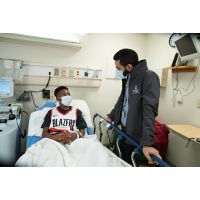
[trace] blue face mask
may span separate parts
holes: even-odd
[[[127,79],[127,76],[124,76],[122,71],[121,71],[117,69],[116,70],[115,76],[121,79]]]

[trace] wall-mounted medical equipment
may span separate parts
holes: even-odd
[[[176,48],[179,54],[180,58],[182,62],[194,59],[196,58],[200,58],[200,34],[181,34],[179,37],[178,36],[174,42]]]
[[[1,103],[1,99],[10,98],[8,97],[13,97],[14,95],[14,83],[12,78],[2,77],[0,77],[0,101]]]
[[[102,70],[98,69],[91,69],[75,68],[66,68],[66,76],[70,78],[74,78],[87,79],[96,79],[101,80],[102,78]],[[61,72],[61,77],[62,75],[62,70]]]
[[[82,67],[60,67],[47,65],[37,64],[31,64],[30,62],[27,69],[25,73],[24,71],[24,75],[27,76],[34,77],[32,76],[44,77],[48,76],[49,72],[50,74],[51,72],[52,78],[69,78],[80,79],[97,80],[101,80],[102,78],[102,70],[99,68],[89,68],[84,66]]]
[[[21,106],[20,106],[16,104],[12,104],[8,105],[0,106],[0,166],[14,166],[14,165],[16,161],[19,157],[21,153],[20,151],[21,141],[21,131],[20,127],[21,119]]]
[[[60,67],[53,65],[33,63],[25,62],[21,60],[14,59],[0,58],[0,76],[13,78],[16,84],[40,85],[46,84],[44,77],[48,77],[50,73],[52,78],[50,84],[51,86],[56,85],[64,85],[82,87],[99,87],[101,83],[102,77],[102,69],[95,67],[85,67],[87,66],[79,67],[72,67],[74,66],[64,67],[65,66]]]
[[[16,101],[19,102],[27,102],[31,100],[31,98],[34,105],[36,109],[37,108],[39,107],[35,104],[34,96],[33,93],[42,93],[42,97],[46,99],[50,99],[50,91],[51,90],[47,89],[49,85],[51,78],[51,74],[49,71],[49,75],[48,80],[45,87],[42,89],[36,91],[32,90],[27,90],[22,92],[22,94],[18,97]]]
[[[80,67],[65,67],[61,67],[43,64],[26,63],[27,67],[25,71],[24,70],[24,75],[21,81],[17,81],[15,82],[16,84],[37,85],[42,85],[46,84],[46,80],[45,77],[49,76],[49,73],[51,73],[51,79],[50,86],[66,85],[70,87],[72,86],[77,87],[100,87],[102,79],[102,69],[97,67],[93,68],[85,67],[86,66]]]
[[[6,102],[7,98],[13,97],[14,95],[14,82],[12,78],[5,77],[1,77],[0,80],[0,165],[7,166],[13,166],[17,158],[19,157],[20,153],[20,139],[21,135],[20,131],[21,111],[21,106],[18,104],[7,104]]]
[[[26,64],[21,60],[5,58],[0,58],[0,76],[5,77],[9,77],[14,79],[15,80],[20,80],[18,81],[22,80],[24,72],[24,71],[26,68]]]
[[[16,104],[12,104],[8,105],[1,105],[0,108],[0,166],[14,166],[14,164],[19,157],[20,155],[21,135],[20,122],[21,124],[21,106],[20,106]]]

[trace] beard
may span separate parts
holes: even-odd
[[[124,72],[123,70],[123,75],[126,76],[131,72],[129,71],[125,68]]]

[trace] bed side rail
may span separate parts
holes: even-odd
[[[94,134],[96,130],[95,120],[97,116],[98,117],[100,118],[100,123],[104,123],[107,128],[113,129],[119,133],[121,137],[122,136],[125,137],[129,142],[135,146],[136,146],[135,152],[139,152],[137,153],[143,152],[142,150],[142,146],[129,135],[126,133],[125,133],[118,128],[116,127],[112,124],[107,121],[105,121],[107,120],[100,115],[101,114],[96,113],[93,118],[94,128]],[[170,167],[166,162],[156,156],[152,154],[149,156],[155,161],[162,167]]]

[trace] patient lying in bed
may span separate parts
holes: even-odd
[[[84,136],[85,132],[85,128],[87,128],[87,125],[82,115],[82,112],[78,109],[72,106],[69,106],[72,100],[72,98],[69,91],[67,87],[63,86],[59,86],[61,87],[56,88],[54,93],[57,101],[59,102],[60,106],[54,108],[48,111],[47,115],[45,116],[44,121],[41,127],[43,130],[42,137],[44,138],[48,138],[65,144],[69,144],[76,139]]]
[[[29,144],[26,152],[18,160],[15,165],[22,167],[93,167],[98,166],[105,167],[110,166],[130,166],[110,151],[105,148],[99,141],[95,134],[90,135],[88,130],[92,129],[92,124],[89,109],[85,103],[74,99],[70,105],[71,100],[68,89],[63,88],[54,91],[58,102],[57,108],[54,103],[53,109],[46,107],[32,113],[29,122],[29,128],[27,142]],[[36,142],[32,143],[32,140],[36,137],[40,139]],[[85,134],[85,129],[87,126],[87,131]]]

